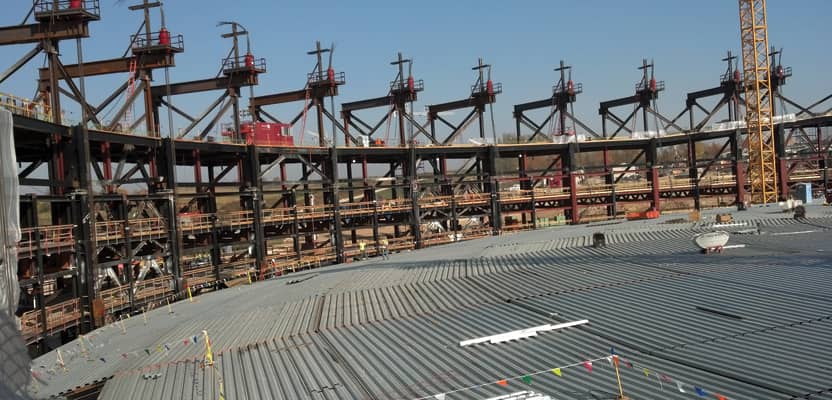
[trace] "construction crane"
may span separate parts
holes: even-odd
[[[771,79],[767,25],[766,0],[739,0],[739,9],[741,33],[743,73],[743,84],[745,91],[748,157],[749,158],[748,175],[750,180],[751,198],[752,203],[765,204],[778,201],[777,164],[775,147]]]

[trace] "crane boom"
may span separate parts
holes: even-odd
[[[770,72],[766,4],[766,0],[739,0],[739,9],[741,33],[743,67],[746,110],[747,136],[747,146],[749,160],[748,173],[751,185],[751,199],[753,203],[778,202],[777,164],[774,137],[773,113],[771,79]]]

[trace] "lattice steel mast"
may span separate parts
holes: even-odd
[[[747,141],[749,162],[748,173],[750,181],[751,199],[753,203],[769,203],[778,201],[777,165],[775,149],[771,81],[770,71],[766,8],[766,0],[739,0],[745,99],[746,105]]]

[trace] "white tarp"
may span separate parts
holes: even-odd
[[[18,171],[14,142],[12,114],[7,110],[0,108],[0,224],[1,228],[0,233],[0,310],[8,312],[9,315],[13,315],[17,308],[19,299],[19,288],[17,278],[17,244],[21,238],[19,222],[19,194]]]

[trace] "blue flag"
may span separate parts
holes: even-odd
[[[704,397],[707,396],[707,392],[703,389],[698,387],[695,387],[695,391],[700,397]]]

